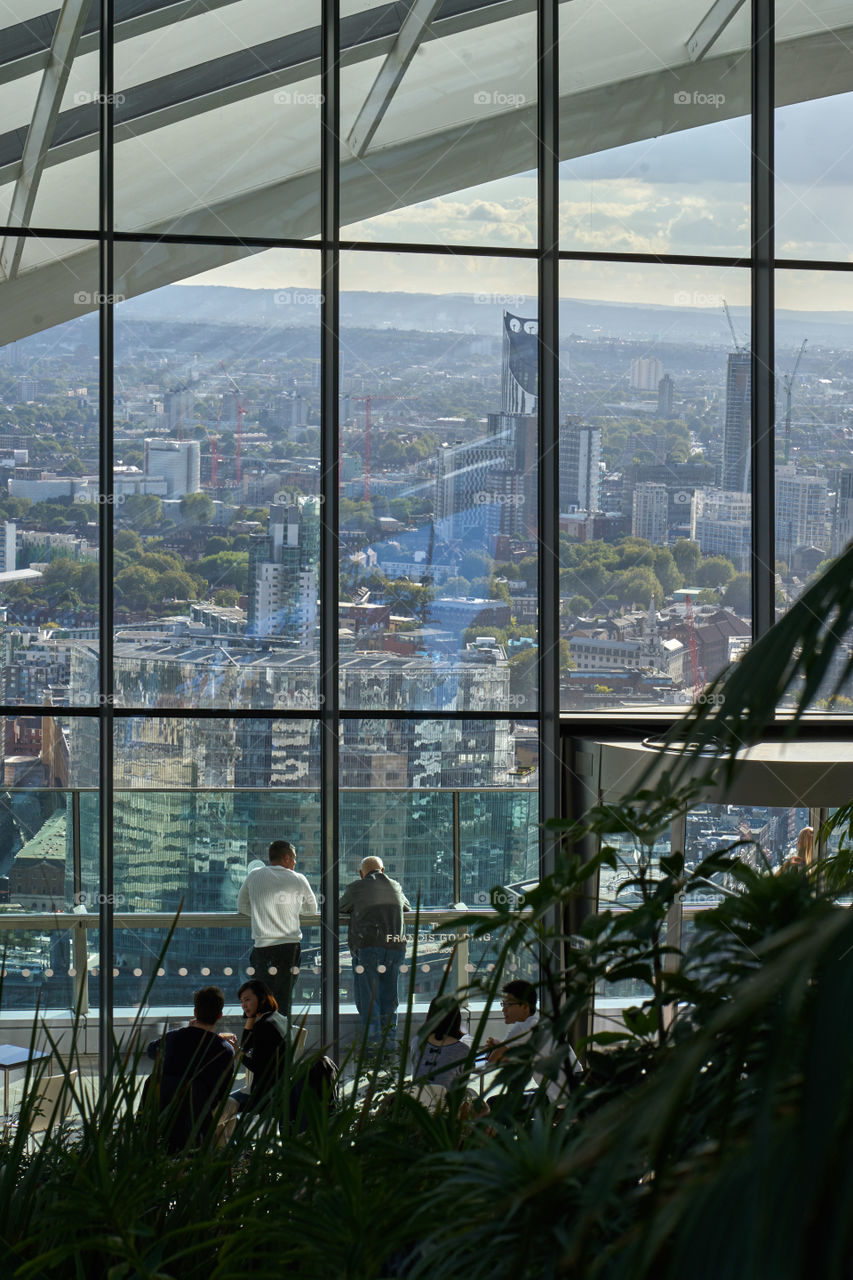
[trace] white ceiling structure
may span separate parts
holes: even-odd
[[[116,0],[115,229],[127,233],[306,239],[319,234],[320,52],[319,3],[310,0]],[[381,4],[346,0],[341,21],[342,219],[346,224],[531,169],[535,166],[536,104],[535,9],[529,0],[412,0]],[[81,295],[97,291],[98,246],[72,234],[97,229],[99,120],[97,7],[88,0],[67,0],[58,11],[46,0],[0,0],[0,237],[0,343],[34,332],[94,309]],[[740,0],[635,0],[563,0],[560,99],[561,159],[574,158],[749,112],[749,5]],[[787,7],[777,51],[777,102],[784,105],[849,91],[853,19],[850,3],[793,0]],[[234,245],[116,244],[116,293],[129,298],[254,252]],[[14,227],[67,228],[68,239],[16,237]],[[688,83],[696,104],[689,114],[679,108],[677,94]],[[725,103],[710,101],[725,82]]]

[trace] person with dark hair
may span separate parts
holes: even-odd
[[[428,1009],[426,1022],[412,1038],[410,1049],[413,1080],[427,1082],[448,1089],[461,1081],[464,1075],[464,1065],[471,1048],[470,1039],[463,1034],[461,1012],[456,1000],[448,995],[433,998]]]
[[[487,1060],[489,1064],[498,1064],[516,1048],[530,1040],[539,1022],[536,988],[524,979],[507,981],[502,988],[501,1008],[507,1029],[501,1041],[489,1036],[484,1045],[490,1051]],[[570,1045],[564,1046],[563,1062],[554,1062],[560,1057],[556,1043],[550,1033],[543,1030],[537,1034],[537,1051],[531,1063],[531,1076],[538,1086],[545,1085],[545,1092],[550,1102],[564,1102],[572,1084],[581,1075],[581,1066]]]
[[[251,961],[257,975],[274,994],[278,1007],[285,1016],[290,1017],[292,992],[301,957],[301,937],[300,914],[316,914],[318,910],[316,898],[305,876],[295,871],[296,851],[289,841],[277,840],[268,845],[269,866],[260,865],[250,870],[238,896],[237,910],[250,917],[253,942]]]
[[[240,1045],[241,1060],[252,1073],[251,1091],[235,1090],[231,1096],[242,1109],[255,1109],[262,1105],[277,1086],[286,1069],[289,1028],[288,1020],[279,1012],[275,997],[268,987],[258,979],[251,979],[240,986],[238,993],[245,1020]]]
[[[162,1059],[159,1074],[159,1108],[164,1117],[167,1148],[174,1154],[190,1145],[198,1145],[207,1133],[221,1104],[225,1101],[235,1064],[234,1037],[216,1034],[216,1025],[222,1017],[225,993],[217,986],[206,986],[194,992],[194,1018],[187,1026],[170,1031],[163,1037],[150,1042],[146,1051],[149,1057]]]

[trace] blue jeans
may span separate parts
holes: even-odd
[[[398,998],[398,974],[405,952],[401,949],[374,946],[352,949],[355,1000],[368,1043],[379,1044],[385,1035],[392,1043],[396,1038]]]

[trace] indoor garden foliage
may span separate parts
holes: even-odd
[[[701,796],[703,787],[737,769],[736,751],[762,739],[780,703],[794,708],[785,730],[793,738],[809,706],[837,691],[850,673],[853,551],[845,553],[738,665],[730,669],[667,738],[666,769],[658,761],[625,804],[598,807],[570,828],[555,828],[556,867],[518,908],[493,895],[502,952],[494,971],[473,984],[478,1001],[494,1007],[511,958],[526,952],[541,964],[550,1071],[559,1073],[572,1040],[584,1059],[585,1073],[559,1109],[540,1090],[532,1104],[523,1102],[532,1054],[544,1052],[544,1039],[521,1050],[497,1072],[502,1101],[486,1116],[460,1096],[432,1114],[398,1070],[353,1061],[335,1098],[301,1090],[310,1062],[295,1065],[273,1105],[220,1149],[208,1141],[178,1156],[167,1154],[155,1110],[138,1104],[137,1055],[116,1049],[113,1077],[96,1098],[69,1073],[72,1115],[36,1143],[25,1136],[35,1076],[28,1081],[19,1125],[5,1131],[0,1159],[0,1212],[4,1274],[19,1277],[143,1278],[344,1277],[359,1280],[561,1276],[597,1280],[846,1277],[853,1273],[853,1020],[853,916],[839,901],[852,890],[850,810],[832,819],[842,833],[836,855],[800,872],[751,867],[730,847],[687,870],[682,849],[653,858],[654,842]],[[588,915],[570,932],[553,921],[577,919],[574,909],[627,836],[637,852],[629,906]],[[592,995],[630,978],[643,993],[617,1030],[578,1040]],[[674,901],[715,877],[730,889],[716,905],[697,914],[694,938],[683,952],[667,943],[667,916]],[[472,917],[474,931],[495,933],[496,916]],[[473,1029],[476,1053],[484,1040],[484,1018]],[[581,858],[593,837],[597,853]]]

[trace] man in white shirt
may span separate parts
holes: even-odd
[[[532,984],[520,979],[507,982],[502,989],[501,1007],[507,1029],[501,1041],[489,1036],[484,1046],[490,1050],[487,1062],[497,1064],[514,1048],[528,1041],[539,1021],[536,989]],[[558,1062],[558,1047],[551,1035],[543,1030],[538,1039],[538,1051],[531,1065],[531,1075],[537,1086],[545,1085],[545,1092],[550,1102],[565,1105],[571,1084],[564,1060]],[[570,1065],[571,1078],[576,1079],[581,1075],[581,1066],[571,1047],[566,1045],[562,1056]]]
[[[289,1018],[293,985],[299,970],[301,942],[300,914],[315,914],[318,910],[316,898],[305,876],[295,871],[296,851],[291,843],[278,839],[269,845],[269,865],[251,870],[239,893],[237,907],[239,913],[250,916],[253,941],[251,960],[256,976],[267,985],[275,997],[279,1010]]]

